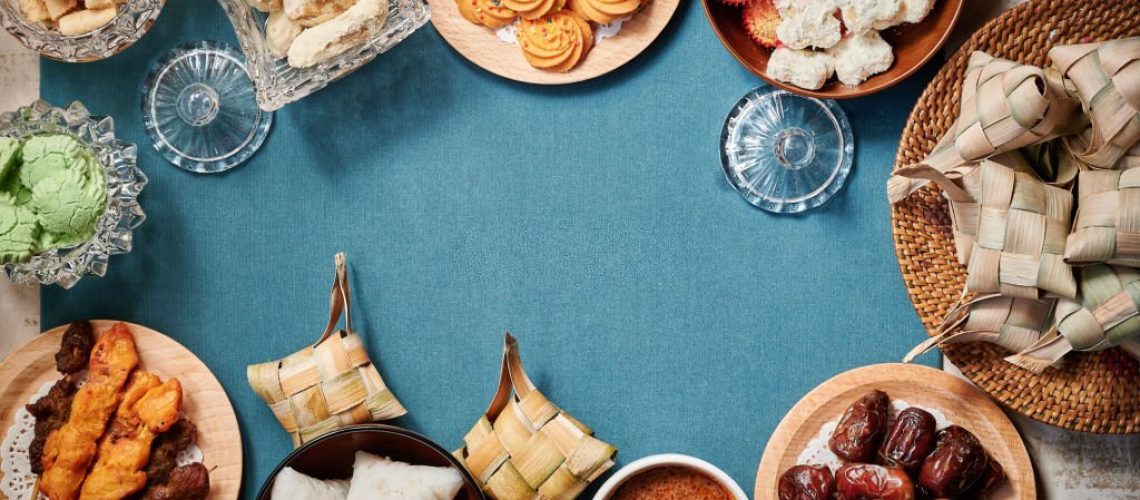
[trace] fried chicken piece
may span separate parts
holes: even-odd
[[[187,448],[196,440],[197,432],[196,426],[187,419],[183,418],[178,421],[166,432],[159,435],[155,441],[152,451],[150,460],[145,469],[148,480],[148,489],[167,483],[171,470],[175,468],[177,455]]]
[[[149,489],[142,500],[203,500],[208,496],[210,488],[209,477],[209,472],[202,463],[193,463],[187,465],[179,466],[171,471],[169,481],[166,483]]]
[[[62,337],[60,350],[55,355],[57,370],[65,374],[75,374],[87,367],[94,341],[93,329],[91,323],[87,321],[80,321],[71,324]]]
[[[91,356],[87,383],[76,392],[67,422],[48,436],[42,459],[44,471],[38,484],[39,490],[53,500],[74,500],[78,495],[87,470],[95,458],[98,440],[103,434],[111,416],[121,402],[123,395],[122,391],[129,375],[140,362],[133,336],[125,324],[117,323],[96,342]]]
[[[74,395],[77,389],[75,377],[71,375],[66,375],[55,383],[48,393],[32,404],[26,405],[26,410],[36,419],[34,430],[33,439],[29,446],[29,458],[32,472],[38,475],[43,473],[43,466],[41,462],[46,441],[50,433],[60,428],[68,419]]]
[[[147,477],[143,470],[150,458],[152,444],[157,435],[169,429],[176,421],[181,410],[182,396],[181,385],[177,379],[172,379],[160,384],[158,377],[147,372],[137,371],[133,376],[114,420],[99,446],[97,460],[83,484],[80,496],[80,500],[119,500],[139,491],[146,485]]]

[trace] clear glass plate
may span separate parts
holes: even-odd
[[[262,110],[273,111],[323,88],[331,82],[356,70],[380,54],[392,48],[428,22],[430,12],[427,3],[422,0],[389,0],[389,13],[383,29],[378,30],[351,50],[309,68],[300,69],[289,66],[286,60],[275,57],[270,51],[266,42],[265,25],[266,15],[249,5],[246,0],[218,0],[222,6],[235,29],[238,40],[245,57],[250,76],[256,89],[257,100]]]
[[[834,101],[825,101],[780,90],[774,91],[762,87],[753,90],[740,99],[727,116],[721,135],[721,158],[725,176],[734,189],[747,201],[758,208],[777,213],[798,213],[823,205],[841,190],[851,170],[854,153],[853,136],[845,114]]]

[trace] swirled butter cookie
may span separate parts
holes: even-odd
[[[524,19],[532,20],[541,18],[546,15],[560,11],[566,4],[566,0],[501,0],[502,5],[516,12]]]
[[[493,30],[501,28],[513,22],[518,16],[516,12],[503,6],[500,0],[455,0],[462,16],[472,23],[485,26]]]
[[[640,8],[641,4],[640,0],[569,0],[570,4],[570,9],[589,20],[601,24],[608,24],[619,18],[634,14]]]
[[[563,9],[540,19],[524,19],[520,22],[517,37],[521,50],[528,63],[537,68],[560,72],[568,71],[580,62],[593,46],[593,31],[588,22],[575,12]]]

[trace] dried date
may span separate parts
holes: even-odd
[[[914,407],[910,407],[898,413],[887,433],[882,447],[879,453],[880,462],[890,467],[899,467],[911,472],[917,469],[934,447],[936,434],[936,422],[934,417],[927,411]]]
[[[830,449],[839,457],[845,461],[855,463],[873,461],[887,429],[889,398],[885,392],[876,390],[866,394],[848,408],[843,415],[837,427],[830,437],[828,444]]]
[[[958,426],[951,426],[938,432],[935,448],[922,464],[918,476],[918,483],[921,489],[935,497],[954,497],[962,494],[971,488],[982,476],[986,471],[988,459],[987,453],[975,436],[967,430]]]
[[[831,500],[834,493],[834,479],[829,467],[818,465],[797,465],[787,470],[780,478],[778,482],[778,494],[779,500]]]
[[[836,471],[835,478],[836,500],[915,500],[915,490],[913,482],[903,469],[870,464],[848,464]]]

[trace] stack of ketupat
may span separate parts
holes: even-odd
[[[1017,353],[1006,360],[1037,373],[1058,363],[1069,351],[1100,351],[1117,345],[1140,358],[1140,255],[1140,120],[1140,37],[1105,42],[1055,47],[1048,54],[1053,67],[1045,69],[1023,65],[977,52],[972,55],[963,84],[960,118],[924,161],[898,169],[888,182],[888,198],[895,204],[931,181],[940,186],[949,203],[958,260],[968,269],[962,304],[948,315],[938,335],[918,347],[907,359],[937,345],[978,340],[993,342]]]
[[[34,256],[53,249],[72,247],[93,238],[98,218],[105,212],[107,185],[103,167],[92,151],[68,135],[38,135],[22,140],[0,137],[0,264],[25,262]]]

